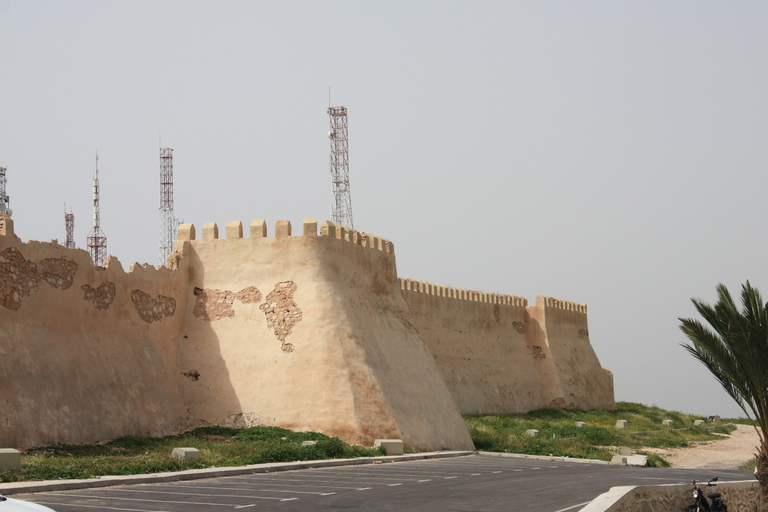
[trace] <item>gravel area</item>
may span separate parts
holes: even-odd
[[[701,443],[689,448],[661,449],[644,448],[644,451],[659,454],[675,468],[700,469],[737,469],[752,459],[757,451],[757,446],[759,442],[759,438],[753,427],[745,425],[736,425],[737,429],[728,436],[723,434],[723,440]]]

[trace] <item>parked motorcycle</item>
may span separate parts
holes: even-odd
[[[705,495],[705,492],[708,487],[714,487],[718,477],[713,477],[705,486],[697,485],[695,479],[693,482],[693,488],[692,492],[695,503],[686,508],[686,512],[702,512],[706,511],[717,512],[727,512],[726,500],[721,497],[721,493],[714,492]]]

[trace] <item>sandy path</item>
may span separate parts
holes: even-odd
[[[732,432],[730,436],[723,436],[724,440],[700,443],[690,448],[660,449],[645,449],[644,451],[659,454],[675,468],[704,469],[737,469],[742,465],[750,461],[756,452],[756,447],[759,443],[759,438],[753,427],[745,425],[736,425],[737,429]]]

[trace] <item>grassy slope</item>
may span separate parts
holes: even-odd
[[[687,447],[691,442],[718,440],[720,436],[712,436],[712,432],[727,433],[728,429],[722,425],[712,430],[693,428],[694,421],[703,417],[627,402],[618,402],[616,411],[586,411],[559,409],[544,409],[521,414],[466,415],[465,420],[478,450],[610,460],[615,446],[627,446],[641,454],[644,447],[664,448],[669,447]],[[668,466],[667,462],[657,455],[649,455],[649,466]],[[615,429],[617,420],[628,420],[628,429]],[[525,434],[530,428],[540,431],[539,437],[530,437]],[[672,428],[661,426],[664,419],[672,419],[674,424]],[[585,422],[587,426],[582,428],[574,426],[577,421]],[[692,429],[687,431],[676,429]]]

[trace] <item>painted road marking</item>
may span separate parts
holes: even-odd
[[[236,506],[233,508],[238,509],[254,507],[257,505],[255,504],[250,504],[248,505]]]
[[[586,502],[577,505],[573,505],[573,506],[561,509],[554,512],[563,512],[574,509],[578,507],[582,507],[592,502]]]
[[[145,499],[138,499],[103,496],[97,496],[77,494],[50,494],[47,496],[69,497],[86,498],[90,498],[103,500],[107,499],[112,500],[117,500],[154,503],[162,503],[166,504],[171,503],[197,505],[214,506],[225,507],[234,507],[230,505],[218,503],[194,502],[190,501],[155,500]]]
[[[170,491],[135,490],[127,489],[110,489],[107,491],[139,493],[160,494],[165,494],[178,495],[182,494],[188,496],[218,497],[229,498],[238,498],[261,499],[284,501],[289,501],[299,499],[297,498],[289,498],[267,497],[263,496],[241,495],[219,494],[197,493],[185,491],[186,492]]]
[[[389,484],[389,486],[399,486],[403,484],[401,483],[396,483],[392,484]]]
[[[432,479],[425,479],[424,480],[420,480],[416,481],[419,483],[432,481],[430,480]]]
[[[291,493],[322,495],[320,496],[336,494],[335,492],[326,492],[300,491],[287,490],[265,489],[257,489],[237,487],[215,486],[203,486],[191,484],[186,485],[165,485],[160,487],[165,488],[175,488],[190,489],[188,488],[197,489],[208,489],[240,491],[274,492],[277,493]],[[133,492],[127,489],[112,489],[116,491]]]
[[[474,474],[470,474],[470,476],[479,476],[482,474],[480,473],[472,473]]]
[[[39,504],[58,508],[63,507],[77,507],[77,510],[82,511],[84,506],[91,510],[108,510],[128,512],[146,512],[146,509],[137,509],[121,508],[101,506],[90,506],[78,504],[76,505],[57,503],[39,502],[39,501],[35,503]],[[171,512],[169,511],[152,511],[155,512]]]

